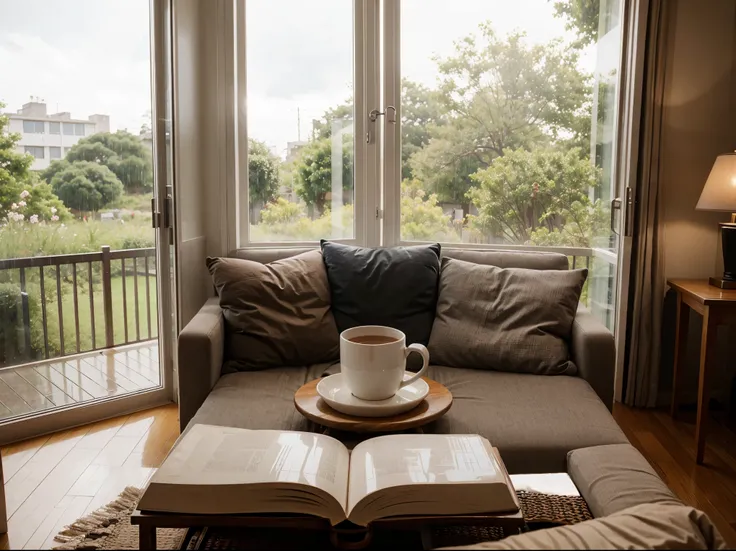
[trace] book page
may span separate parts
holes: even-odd
[[[450,435],[404,434],[378,437],[363,442],[353,449],[350,460],[350,480],[348,492],[348,516],[354,506],[368,494],[390,487],[424,484],[505,483],[505,478],[497,461],[490,451],[490,446],[486,440],[476,435]]]
[[[349,451],[338,440],[324,435],[300,432],[269,430],[252,430],[196,424],[175,447],[151,480],[153,484],[224,485],[285,482],[302,484],[320,488],[332,495],[344,508],[346,504],[349,461]]]

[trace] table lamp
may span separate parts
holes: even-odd
[[[732,213],[730,223],[720,223],[724,265],[724,273],[722,278],[709,278],[710,285],[723,289],[736,289],[736,152],[718,155],[696,206],[696,210],[723,211]]]

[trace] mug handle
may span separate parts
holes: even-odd
[[[404,387],[418,380],[427,370],[429,363],[429,353],[426,347],[421,344],[414,343],[405,348],[405,358],[408,357],[410,353],[415,352],[419,353],[423,359],[423,366],[414,376],[406,380],[402,381],[399,387],[400,388]]]

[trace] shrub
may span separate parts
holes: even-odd
[[[123,185],[114,173],[106,166],[91,162],[84,161],[76,162],[71,164],[64,160],[59,162],[67,164],[59,169],[50,181],[54,192],[64,203],[67,207],[80,211],[96,211],[119,198],[123,192]]]

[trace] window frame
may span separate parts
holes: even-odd
[[[24,145],[24,154],[30,154],[33,158],[37,160],[41,160],[45,159],[45,146]],[[40,157],[28,150],[40,151],[41,155]]]
[[[49,159],[52,160],[58,160],[62,158],[62,150],[61,146],[50,146],[48,147],[49,151]],[[54,157],[52,153],[52,151],[58,151],[58,156]]]
[[[45,134],[45,122],[43,121],[23,119],[23,134]],[[26,124],[33,125],[33,130],[26,130]],[[39,123],[41,126],[41,131],[38,131],[38,127]]]
[[[61,135],[61,122],[59,121],[50,121],[48,122],[49,128],[49,134],[52,135]],[[52,131],[53,125],[57,125],[58,131],[56,132]]]

